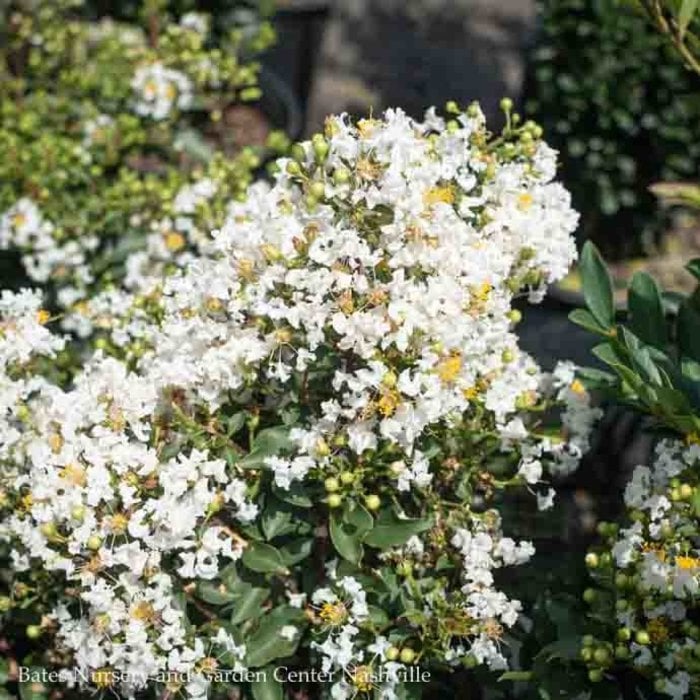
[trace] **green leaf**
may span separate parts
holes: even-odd
[[[700,313],[693,308],[687,300],[680,307],[677,320],[677,332],[679,345],[681,354],[700,363]]]
[[[362,541],[366,533],[370,531],[374,523],[373,518],[363,506],[352,501],[346,501],[342,513],[332,512],[330,520],[330,537],[337,551],[342,557],[355,564],[360,562],[363,552]]]
[[[267,666],[262,671],[259,678],[257,673],[255,680],[251,681],[251,689],[254,700],[283,700],[284,695],[281,683],[274,678],[275,666]]]
[[[507,671],[499,676],[498,682],[505,681],[530,681],[534,674],[530,671]]]
[[[261,526],[267,540],[271,540],[278,536],[293,532],[295,528],[293,513],[287,504],[281,502],[276,499],[271,497],[267,501],[265,508],[261,517]]]
[[[595,319],[606,329],[612,328],[615,313],[613,299],[611,278],[608,270],[599,252],[593,243],[587,241],[584,245],[581,255],[579,267],[583,281],[582,290],[586,304]]]
[[[307,493],[306,487],[301,482],[293,482],[287,490],[279,486],[273,481],[271,489],[277,498],[292,505],[303,508],[310,508],[314,505],[311,498]]]
[[[381,549],[386,549],[403,545],[412,536],[431,528],[433,523],[431,518],[419,519],[411,519],[401,518],[390,508],[384,510],[379,516],[374,527],[367,535],[364,540],[367,545]]]
[[[201,581],[197,583],[196,593],[198,598],[210,604],[218,606],[227,604],[232,602],[236,596],[226,587],[224,583],[217,584],[207,581]]]
[[[678,13],[678,25],[681,39],[684,35],[686,30],[698,8],[700,0],[682,0]]]
[[[242,563],[250,570],[261,573],[269,573],[280,572],[286,569],[281,555],[277,548],[271,545],[259,542],[253,542],[246,547],[241,558]]]
[[[266,601],[270,593],[269,589],[257,587],[250,584],[246,583],[237,594],[234,603],[234,608],[230,620],[232,624],[240,624],[245,621],[259,616],[262,604]]]
[[[666,323],[659,288],[651,276],[643,272],[638,272],[633,276],[628,293],[629,321],[632,330],[642,341],[658,348],[663,348],[667,341]]]
[[[313,550],[315,539],[312,537],[302,539],[297,539],[279,548],[279,550],[285,565],[290,567],[298,563],[309,556]]]
[[[685,269],[695,277],[700,282],[700,258],[693,259],[685,265]]]
[[[292,655],[296,650],[302,635],[302,628],[305,622],[304,613],[299,609],[288,606],[281,606],[274,609],[262,617],[257,628],[246,640],[246,666],[253,668],[264,666],[276,659]],[[293,625],[299,630],[291,640],[280,634],[281,627]]]
[[[571,311],[568,317],[570,321],[578,325],[591,332],[598,334],[606,334],[606,330],[587,309],[578,308]]]
[[[254,439],[251,452],[245,457],[237,462],[237,466],[248,469],[259,469],[265,466],[264,462],[267,457],[274,456],[288,451],[292,448],[292,443],[289,437],[289,427],[281,425],[261,430]]]

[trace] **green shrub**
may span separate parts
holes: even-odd
[[[563,178],[573,195],[575,205],[582,213],[581,237],[593,239],[609,258],[636,255],[649,250],[663,230],[663,221],[647,186],[659,180],[685,179],[696,174],[700,165],[700,143],[697,139],[697,126],[700,115],[700,79],[685,69],[666,41],[643,17],[620,0],[542,0],[540,40],[533,56],[527,111],[532,112],[550,135],[551,144],[562,151]]]

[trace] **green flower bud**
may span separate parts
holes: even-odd
[[[325,480],[324,484],[326,491],[330,492],[334,492],[339,490],[340,484],[337,478],[333,477],[329,477]]]
[[[638,630],[635,635],[635,640],[638,644],[642,645],[646,645],[650,644],[650,637],[648,633],[644,630]]]
[[[400,652],[399,658],[402,663],[409,664],[413,663],[416,657],[416,654],[414,650],[408,647],[404,647]]]
[[[366,496],[364,500],[366,508],[371,511],[375,511],[379,509],[381,505],[381,500],[379,496],[375,494],[371,494]]]
[[[333,509],[337,508],[341,505],[343,500],[341,495],[336,493],[331,493],[327,498],[327,502],[329,507]]]
[[[391,661],[395,661],[399,656],[400,652],[398,648],[394,646],[389,646],[385,652],[385,656],[386,660]]]

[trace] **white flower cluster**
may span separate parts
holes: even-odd
[[[97,238],[93,236],[85,236],[80,241],[72,240],[62,243],[54,237],[54,225],[43,216],[41,211],[33,200],[23,197],[0,216],[0,249],[14,249],[22,252],[22,262],[30,279],[43,284],[53,277],[59,276],[81,284],[88,284],[92,279],[92,273],[86,261],[88,252],[95,249],[98,243]]]
[[[659,690],[677,700],[687,697],[691,692],[690,675],[679,659],[694,659],[698,642],[688,634],[690,621],[696,619],[700,589],[700,550],[697,537],[697,502],[698,487],[697,470],[700,465],[700,444],[685,444],[679,440],[665,439],[656,446],[652,467],[637,465],[624,493],[625,504],[634,516],[632,525],[622,529],[612,548],[612,554],[618,567],[635,585],[638,595],[643,596],[643,604],[626,605],[617,615],[619,624],[633,630],[644,630],[648,638],[631,644],[633,663],[638,666],[654,668],[659,680]]]
[[[167,118],[175,108],[182,110],[188,109],[192,101],[192,82],[183,72],[164,66],[160,61],[141,66],[136,70],[131,84],[134,92],[136,113],[157,120],[162,120]]]
[[[224,459],[203,449],[183,448],[177,418],[208,415],[206,434],[215,435],[217,422],[234,404],[278,420],[274,397],[293,396],[304,412],[289,436],[293,448],[267,457],[263,464],[282,493],[301,482],[326,482],[349,472],[355,498],[373,490],[396,497],[419,496],[454,476],[430,447],[431,435],[465,429],[465,417],[490,427],[502,454],[516,467],[512,482],[538,485],[547,467],[576,458],[590,420],[571,420],[575,451],[529,430],[528,408],[547,399],[548,385],[561,392],[570,378],[550,381],[518,346],[511,302],[523,287],[537,300],[547,283],[562,277],[576,254],[571,234],[578,220],[565,190],[553,180],[555,153],[532,139],[520,149],[488,145],[482,112],[472,109],[448,124],[432,111],[419,123],[398,110],[353,124],[344,116],[328,119],[325,136],[304,144],[296,160],[283,159],[274,185],[254,184],[245,203],[233,202],[226,222],[182,273],[166,278],[159,318],[148,327],[141,314],[123,336],[140,336],[148,347],[134,373],[125,363],[96,353],[67,390],[45,383],[26,402],[26,413],[4,459],[25,468],[9,484],[17,505],[3,530],[13,542],[14,568],[19,571],[38,565],[64,575],[80,605],[64,603],[53,614],[58,636],[83,670],[195,671],[204,665],[212,644],[224,647],[241,662],[244,653],[222,629],[217,638],[203,638],[186,626],[178,596],[183,582],[215,579],[223,563],[241,557],[244,542],[232,527],[257,518],[235,452]],[[520,605],[495,589],[491,569],[526,562],[533,549],[501,536],[499,523],[486,529],[468,525],[448,534],[462,573],[457,609],[478,628],[463,632],[472,644],[451,651],[452,657],[468,654],[496,669],[505,665],[496,641],[517,616]],[[320,619],[334,629],[318,648],[327,667],[365,664],[389,644],[383,637],[361,647],[356,632],[368,613],[364,591],[355,578],[342,577],[311,595]],[[173,219],[152,235],[150,256],[172,260],[180,238],[191,235],[188,216],[215,190],[204,179],[178,195]],[[144,112],[161,119],[189,90],[163,67],[149,66],[134,81]],[[108,292],[104,304],[131,308],[124,292]],[[153,279],[133,265],[133,288],[149,287]],[[186,691],[195,697],[207,690],[201,678]],[[130,694],[139,688],[126,684],[118,690]],[[552,490],[540,497],[549,506]],[[3,416],[2,431],[13,429]],[[348,697],[343,685],[335,697]],[[387,669],[396,677],[399,663]]]
[[[216,639],[201,639],[188,633],[178,597],[186,580],[209,580],[218,574],[222,561],[235,560],[242,554],[242,539],[214,515],[220,512],[245,523],[256,517],[257,507],[246,498],[246,486],[221,459],[211,459],[205,452],[194,449],[166,459],[151,445],[158,392],[149,380],[130,374],[121,362],[96,355],[69,392],[37,380],[23,392],[21,406],[9,406],[2,422],[3,462],[24,466],[13,475],[6,471],[2,481],[19,499],[13,515],[4,522],[0,535],[12,541],[12,567],[17,573],[39,564],[48,571],[62,572],[81,604],[79,610],[62,603],[54,613],[60,644],[72,651],[77,665],[86,675],[107,667],[125,679],[121,690],[130,695],[157,673],[194,673],[188,693],[194,696],[206,693],[206,679],[197,672],[215,644],[230,653],[236,644],[223,629]],[[18,298],[3,297],[1,307],[12,312],[3,316],[2,356],[9,362],[25,360],[29,351],[50,353],[61,347],[61,341],[51,337],[41,323],[30,319],[37,311],[38,297],[24,293]],[[21,407],[21,431],[16,428]]]
[[[499,644],[504,628],[512,627],[516,623],[522,606],[518,600],[509,600],[504,593],[495,589],[493,570],[505,566],[524,565],[536,551],[530,542],[515,543],[511,538],[503,537],[493,522],[488,529],[481,523],[477,523],[473,530],[459,528],[450,542],[459,552],[463,562],[463,577],[465,582],[462,591],[465,595],[464,610],[474,623],[469,646],[451,650],[456,659],[471,653],[478,663],[486,663],[490,669],[507,669],[507,659],[502,655]],[[493,519],[498,526],[498,517],[495,513]]]
[[[282,172],[272,189],[263,183],[253,186],[246,203],[232,205],[230,220],[216,236],[214,245],[220,255],[196,261],[184,275],[166,282],[166,317],[154,351],[145,364],[157,383],[178,385],[194,399],[215,407],[257,376],[284,384],[319,361],[325,347],[334,347],[351,359],[338,368],[333,379],[334,398],[325,402],[318,416],[293,436],[299,447],[297,457],[269,462],[280,485],[302,477],[314,467],[326,472],[332,457],[319,453],[318,445],[343,436],[351,452],[359,456],[387,441],[404,449],[408,465],[421,458],[413,452],[426,427],[462,414],[481,401],[502,425],[522,396],[536,393],[542,379],[535,363],[518,349],[509,318],[515,278],[527,278],[541,285],[562,275],[576,254],[570,234],[577,221],[564,188],[550,181],[553,153],[540,145],[532,162],[497,162],[496,156],[471,145],[470,138],[484,125],[481,115],[464,119],[457,129],[449,130],[434,116],[421,125],[397,110],[387,112],[385,121],[365,120],[357,128],[341,117],[328,120],[328,154],[311,185],[322,201],[310,200],[296,180]],[[313,146],[307,143],[307,167],[314,161]],[[492,177],[482,175],[491,164]]]

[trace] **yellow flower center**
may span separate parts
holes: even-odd
[[[357,128],[361,138],[367,138],[372,135],[373,132],[379,123],[377,120],[370,118],[368,119],[363,119],[359,120],[357,124]]]
[[[20,212],[13,215],[12,218],[12,223],[15,228],[18,228],[22,226],[26,223],[27,219],[26,215]]]
[[[386,389],[378,400],[377,403],[377,408],[383,416],[388,417],[392,415],[401,402],[401,397],[399,392],[394,389]]]
[[[87,482],[85,469],[80,465],[74,463],[70,463],[61,470],[59,474],[60,478],[75,486],[85,486],[86,482]]]
[[[244,279],[251,281],[254,277],[254,264],[252,260],[242,259],[238,261],[237,269],[238,267],[238,274]]]
[[[440,203],[453,204],[455,200],[455,194],[452,186],[449,185],[445,186],[436,186],[426,191],[423,196],[423,201],[426,206],[431,206]]]
[[[575,379],[570,386],[571,391],[578,395],[582,395],[586,393],[586,390],[583,384],[577,379]]]
[[[59,453],[63,446],[64,442],[62,436],[58,433],[52,433],[48,439],[48,443],[53,453]]]
[[[146,623],[150,623],[153,619],[155,615],[155,611],[151,603],[147,601],[141,601],[132,606],[130,613],[131,618]]]
[[[50,312],[43,309],[39,309],[36,314],[36,319],[39,324],[44,325],[49,321],[50,317]]]
[[[680,556],[675,558],[675,562],[678,567],[683,570],[688,571],[692,571],[700,568],[700,558],[687,556]]]
[[[358,692],[365,693],[370,692],[373,687],[373,674],[372,667],[368,665],[357,666],[353,671],[351,677],[353,685],[357,688]]]
[[[523,193],[518,196],[517,201],[517,208],[522,211],[526,211],[530,209],[534,201],[533,196],[529,193]]]
[[[109,526],[114,534],[124,534],[127,529],[129,520],[126,514],[121,513],[117,513],[109,518]]]
[[[177,252],[183,249],[186,243],[185,237],[181,233],[174,231],[169,231],[164,235],[164,239],[166,247],[170,252]]]
[[[346,607],[342,602],[338,601],[339,602],[327,602],[323,604],[319,613],[319,616],[323,621],[332,626],[340,626],[348,619],[348,612]]]
[[[461,354],[455,353],[438,363],[436,370],[438,375],[442,382],[448,384],[454,382],[460,373],[462,366],[462,359]]]
[[[700,433],[696,431],[686,434],[686,442],[688,445],[695,444],[700,444]]]

